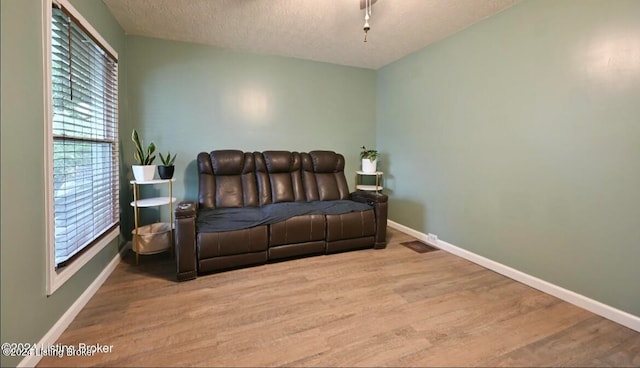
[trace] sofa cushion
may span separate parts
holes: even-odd
[[[300,165],[299,160],[294,160],[294,153],[287,151],[264,151],[263,154],[267,171],[270,173],[289,173],[300,169]]]
[[[313,166],[313,171],[316,173],[334,173],[344,171],[344,167],[345,163],[343,156],[332,151],[311,151],[309,153]]]
[[[238,230],[268,224],[275,224],[297,216],[311,215],[342,214],[352,212],[369,211],[373,208],[370,205],[348,200],[341,200],[337,201],[295,202],[289,202],[266,205],[262,207],[232,208],[203,209],[198,212],[197,221],[197,231],[200,233]]]
[[[207,154],[202,152],[198,156],[199,184],[199,203],[202,208],[252,207],[258,205],[258,193],[256,179],[254,158],[253,154],[235,150],[218,150]]]
[[[301,172],[301,163],[300,154],[296,152],[282,151],[266,151],[262,153],[255,153],[257,178],[260,200],[260,205],[275,203],[299,201],[307,201],[303,190]]]
[[[312,215],[295,216],[284,221],[271,224],[269,234],[269,247],[289,244],[301,243],[325,239],[325,220],[324,216],[320,214]]]
[[[375,234],[375,215],[373,210],[366,211],[339,214],[326,216],[327,225],[327,242],[331,241],[351,239],[372,236]]]
[[[302,175],[304,190],[308,201],[321,201],[349,199],[349,191],[344,172],[345,161],[343,155],[330,151],[312,151],[310,152],[301,154],[302,165],[303,171]]]
[[[267,226],[259,226],[241,230],[223,232],[201,233],[197,233],[198,259],[202,259],[220,256],[234,255],[262,251],[267,250],[268,240],[268,235]]]
[[[238,150],[220,150],[211,152],[210,155],[212,170],[214,175],[219,176],[234,176],[243,174],[245,170],[245,153]]]

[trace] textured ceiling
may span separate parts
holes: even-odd
[[[471,25],[512,5],[519,0],[379,0],[372,6],[371,27],[367,43],[363,43],[364,10],[360,9],[360,0],[103,0],[121,25],[127,34],[213,45],[228,48],[265,54],[286,56],[331,63],[377,69]]]

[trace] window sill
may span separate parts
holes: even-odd
[[[99,242],[93,245],[69,265],[59,270],[55,270],[55,262],[50,263],[47,274],[47,296],[51,295],[74,275],[96,255],[115,239],[117,239],[120,233],[119,227],[116,227],[104,236],[102,238]]]

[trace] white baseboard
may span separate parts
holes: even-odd
[[[428,241],[427,235],[415,230],[390,220],[388,220],[388,226],[418,239],[450,253],[456,255],[529,286],[549,294],[608,319],[634,330],[640,332],[640,317],[631,314],[582,295],[543,280],[484,257],[439,239],[435,243]]]
[[[53,346],[58,339],[101,286],[107,279],[115,269],[120,262],[125,253],[130,247],[130,243],[127,243],[80,296],[41,339],[36,346]],[[35,367],[43,357],[39,355],[30,355],[24,358],[16,367]]]

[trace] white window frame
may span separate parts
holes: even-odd
[[[119,237],[120,231],[119,226],[104,234],[98,242],[87,249],[67,266],[57,270],[55,256],[54,196],[53,169],[53,135],[52,122],[53,118],[52,75],[51,70],[52,64],[51,57],[52,47],[51,43],[52,31],[52,6],[57,3],[61,5],[104,47],[117,58],[118,54],[91,25],[71,4],[68,0],[41,0],[43,12],[43,37],[44,69],[44,84],[45,88],[44,99],[45,123],[45,140],[44,144],[45,150],[45,174],[46,238],[45,242],[47,262],[46,267],[46,295],[51,295],[75,274],[97,254],[115,239]]]

